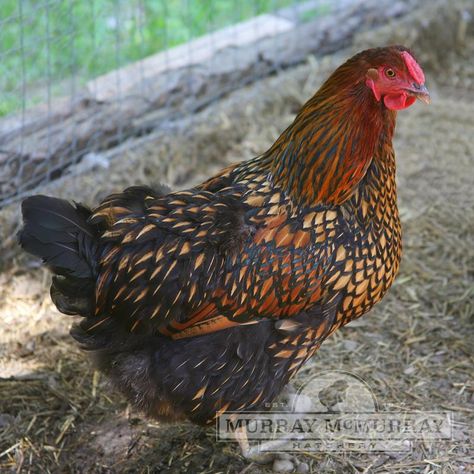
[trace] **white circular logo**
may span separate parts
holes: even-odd
[[[305,380],[298,390],[296,394],[292,399],[291,411],[296,412],[310,411],[312,412],[333,414],[342,413],[368,413],[378,411],[378,406],[376,398],[367,383],[357,375],[341,370],[331,370],[316,374]]]

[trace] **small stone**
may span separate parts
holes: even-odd
[[[258,450],[255,450],[251,448],[249,452],[243,453],[244,457],[250,461],[259,464],[269,464],[273,459],[274,461],[274,453],[268,452],[262,452],[257,449]]]
[[[356,350],[357,349],[359,345],[356,341],[351,340],[347,340],[343,342],[343,347],[344,345],[345,350],[352,352]]]
[[[4,429],[5,428],[13,424],[15,420],[15,419],[12,415],[8,414],[2,414],[4,413],[0,414],[0,428]]]
[[[303,462],[297,466],[296,472],[300,474],[304,474],[309,473],[309,466],[307,463]]]
[[[273,471],[279,473],[288,473],[293,472],[294,468],[294,464],[290,461],[285,459],[276,459],[273,464]]]

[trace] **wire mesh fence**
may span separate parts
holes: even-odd
[[[190,114],[215,98],[246,83],[254,81],[282,66],[275,55],[270,66],[258,54],[259,44],[266,39],[266,49],[272,44],[269,40],[290,29],[296,31],[291,40],[298,42],[298,25],[330,13],[348,1],[258,0],[241,1],[235,0],[86,0],[2,0],[0,11],[0,208],[19,199],[38,185],[72,172],[75,164],[100,161],[100,152],[122,144],[131,136],[145,134],[179,115]],[[245,63],[246,73],[232,75],[231,70],[242,68],[242,56],[238,49],[243,46],[253,49],[255,60]],[[213,94],[208,80],[216,75],[216,68],[221,70],[220,85]],[[153,110],[161,111],[145,121],[140,121],[139,117]],[[280,48],[281,43],[274,41],[274,49]],[[205,71],[212,68],[211,76]]]

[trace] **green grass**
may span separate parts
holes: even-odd
[[[303,13],[300,17],[300,21],[304,22],[308,22],[316,18],[317,17],[325,15],[329,13],[330,13],[331,9],[330,5],[328,3],[324,3],[314,8],[310,9]]]
[[[0,116],[17,111],[22,107],[22,99],[24,95],[26,107],[38,102],[47,101],[49,84],[49,95],[69,93],[92,78],[157,52],[223,27],[252,17],[256,15],[298,3],[297,0],[90,0],[0,0]]]

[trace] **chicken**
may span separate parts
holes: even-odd
[[[58,199],[39,195],[27,198],[22,205],[24,224],[18,238],[25,251],[42,258],[53,274],[51,296],[59,311],[84,317],[70,332],[85,350],[91,351],[98,366],[138,409],[159,420],[187,420],[207,426],[225,412],[264,410],[332,332],[370,310],[386,294],[398,271],[401,252],[401,231],[397,205],[394,156],[392,141],[397,111],[411,106],[416,98],[429,103],[423,71],[407,48],[396,46],[366,50],[349,59],[332,74],[268,151],[257,157],[229,167],[195,188],[175,192],[136,186],[108,197],[93,210]]]
[[[346,393],[349,386],[347,382],[343,379],[339,379],[327,387],[318,392],[318,396],[319,402],[327,409],[328,413],[335,413],[339,412],[335,408],[336,405],[344,401],[346,397]]]

